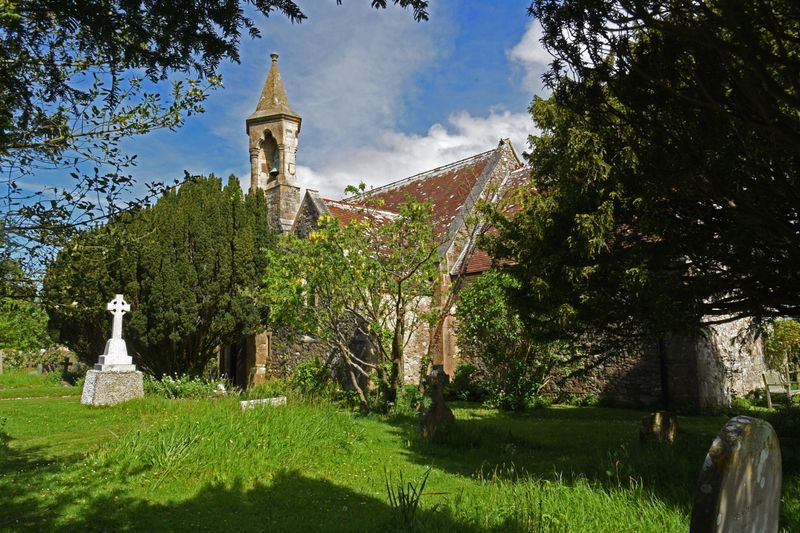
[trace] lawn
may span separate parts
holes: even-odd
[[[728,416],[680,417],[681,435],[674,447],[641,447],[638,441],[638,425],[643,411],[593,408],[555,407],[512,415],[468,405],[455,407],[457,424],[450,433],[429,443],[419,441],[415,417],[361,415],[324,403],[301,403],[240,413],[235,400],[167,400],[151,397],[108,408],[81,407],[78,397],[55,392],[48,397],[0,401],[0,530],[7,531],[227,531],[364,531],[401,530],[477,532],[496,531],[687,531],[693,487],[708,446]],[[787,531],[800,530],[797,500],[800,489],[797,455],[785,454],[783,526]],[[402,474],[404,492],[418,490],[426,473],[430,471],[416,513],[389,499],[386,484],[397,497]],[[16,387],[0,377],[0,393],[10,397],[33,396],[8,392]]]

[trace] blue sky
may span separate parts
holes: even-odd
[[[242,38],[240,64],[227,64],[221,69],[225,88],[214,92],[207,102],[205,114],[188,118],[186,126],[174,132],[160,131],[125,143],[125,148],[139,156],[133,174],[141,181],[181,178],[184,169],[198,174],[236,175],[247,185],[249,170],[245,119],[255,108],[274,51],[280,54],[279,67],[293,108],[303,119],[298,152],[298,179],[303,187],[319,189],[325,196],[339,198],[345,186],[361,181],[376,186],[495,147],[500,137],[510,137],[520,152],[526,149],[526,137],[534,129],[527,109],[534,94],[542,94],[540,76],[549,58],[538,43],[538,26],[525,13],[530,0],[467,1],[432,0],[429,22],[415,23],[410,12],[395,7],[384,10],[370,9],[368,0],[346,0],[339,7],[334,0],[306,0],[301,4],[309,19],[295,26],[278,15],[256,18],[263,35],[261,39]]]

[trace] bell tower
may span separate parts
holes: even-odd
[[[286,232],[290,230],[300,204],[300,188],[297,183],[296,165],[297,139],[300,131],[301,118],[291,109],[278,67],[278,54],[271,55],[271,66],[255,111],[246,120],[251,167],[250,191],[263,190],[266,196],[270,224],[277,231]]]

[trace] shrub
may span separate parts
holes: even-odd
[[[242,399],[255,399],[268,398],[280,396],[285,396],[289,394],[291,388],[289,382],[283,379],[274,378],[269,380],[264,383],[252,386],[242,393]]]
[[[416,414],[425,404],[425,398],[420,395],[418,386],[414,385],[406,385],[399,391],[393,411],[393,413],[401,415]]]
[[[328,394],[333,392],[333,384],[330,370],[320,357],[316,356],[305,360],[298,363],[291,379],[292,387],[302,394],[310,396],[316,396]]]
[[[176,376],[165,375],[159,380],[149,375],[145,375],[144,384],[144,390],[146,395],[154,395],[163,397],[169,399],[199,399],[212,397],[217,388],[218,384],[222,383],[229,389],[228,385],[224,380],[216,379],[205,379],[200,377],[184,375]]]
[[[68,357],[74,361],[74,354],[63,346],[51,346],[47,348],[28,350],[7,349],[2,350],[4,357],[4,366],[7,368],[34,368],[41,364],[44,366],[51,366],[60,370],[63,363],[63,358]]]
[[[786,365],[797,366],[800,362],[800,322],[790,319],[777,319],[772,322],[770,330],[767,335],[764,344],[764,351],[769,368],[783,370]]]
[[[481,402],[487,399],[487,392],[486,388],[480,381],[478,368],[475,364],[468,362],[463,362],[456,367],[452,381],[445,387],[445,397],[450,400],[456,400],[476,402]]]
[[[518,282],[508,274],[501,271],[491,271],[482,275],[462,292],[457,309],[459,347],[464,357],[477,368],[473,373],[487,390],[487,404],[503,410],[522,410],[537,396],[548,375],[557,367],[577,358],[578,346],[565,342],[537,342],[512,304],[509,294],[518,287]]]

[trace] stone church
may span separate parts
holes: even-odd
[[[477,236],[487,229],[473,216],[477,201],[497,201],[507,192],[528,182],[530,170],[509,139],[500,139],[497,145],[479,154],[369,190],[363,196],[336,200],[323,198],[313,189],[301,194],[301,183],[297,175],[296,158],[302,119],[291,107],[278,67],[278,54],[272,54],[270,69],[255,110],[246,120],[250,160],[250,192],[263,191],[267,200],[270,223],[275,230],[306,236],[322,214],[328,214],[345,223],[363,212],[363,201],[380,200],[382,215],[391,217],[408,196],[433,203],[435,231],[441,236],[438,291],[434,298],[443,299],[455,282],[457,290],[491,267],[491,260],[476,244]],[[610,358],[584,374],[554,383],[556,393],[591,394],[625,403],[647,405],[658,401],[667,391],[671,401],[695,405],[724,405],[758,386],[764,366],[759,342],[742,340],[734,323],[712,329],[699,341],[670,343],[666,352],[646,346],[632,353]],[[283,375],[305,354],[315,352],[313,339],[285,339],[267,331],[250,338],[237,354],[229,347],[220,354],[221,370],[241,386],[263,382],[268,376]],[[453,316],[446,316],[440,334],[434,336],[431,353],[435,364],[441,364],[451,377],[459,361]],[[405,351],[404,374],[407,381],[417,383],[421,356],[426,353],[430,337],[427,331],[419,331],[409,340]]]

